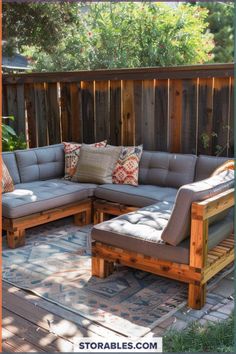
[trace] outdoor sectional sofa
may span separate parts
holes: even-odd
[[[101,277],[109,275],[113,270],[114,263],[121,263],[139,269],[189,283],[188,305],[193,308],[201,308],[205,301],[207,281],[234,260],[234,245],[232,208],[234,204],[234,170],[226,170],[210,178],[213,171],[228,159],[224,158],[157,152],[144,151],[140,162],[139,173],[139,186],[109,184],[99,185],[88,183],[75,183],[64,179],[64,156],[63,143],[46,147],[3,153],[3,159],[14,181],[15,191],[2,195],[3,229],[7,230],[8,247],[14,248],[25,244],[25,229],[74,214],[75,224],[82,225],[90,223],[93,214],[95,224],[92,230],[92,274]],[[116,216],[112,220],[109,216]]]

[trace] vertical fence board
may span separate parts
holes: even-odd
[[[230,89],[229,84],[229,78],[215,78],[214,81],[213,104],[213,131],[216,135],[213,138],[213,149],[212,154],[218,154],[221,156],[227,156],[227,144],[228,130],[229,100]]]
[[[135,120],[134,99],[134,82],[131,80],[124,80],[123,82],[122,93],[122,103],[123,111],[122,118],[123,116],[122,123],[122,144],[125,145],[134,145],[135,143]]]
[[[57,83],[48,83],[46,88],[47,96],[46,94],[47,100],[47,108],[48,124],[48,128],[49,144],[61,143],[61,130],[60,117],[59,104],[58,87]]]
[[[115,81],[110,81],[110,118],[109,116],[110,124],[110,143],[116,145],[121,145],[121,82],[122,81],[119,80]]]
[[[82,142],[83,140],[83,131],[82,110],[82,105],[81,90],[81,86],[80,82],[76,83],[71,83],[70,86],[71,106],[71,132],[72,140],[76,142]]]
[[[61,83],[60,87],[61,91],[61,120],[62,140],[65,141],[72,141],[72,136],[71,132],[73,128],[71,126],[71,101],[70,88],[70,84],[68,83]]]
[[[234,154],[234,79],[232,76],[231,80],[230,95],[230,107],[229,126],[229,140],[228,145],[229,143],[228,150],[228,155],[226,156],[233,156]]]
[[[7,86],[7,108],[8,106],[7,116],[12,116],[14,117],[14,121],[10,120],[6,123],[8,124],[12,127],[13,127],[16,132],[17,133],[18,133],[18,129],[17,112],[17,85],[13,84]]]
[[[36,118],[35,105],[35,101],[34,84],[26,84],[25,87],[24,93],[25,97],[26,111],[27,118],[28,132],[28,137],[29,141],[28,141],[30,149],[32,147],[37,147],[38,145],[38,131]]]
[[[47,114],[46,101],[46,97],[45,84],[43,83],[37,83],[34,85],[35,93],[35,107],[36,119],[38,126],[38,144],[39,146],[43,146],[48,145],[48,129]]]
[[[24,85],[22,84],[18,84],[20,85],[17,85],[17,118],[18,130],[18,134],[23,134],[25,137],[26,135],[26,124],[25,109],[24,90]]]
[[[7,116],[8,114],[7,98],[7,85],[2,85],[2,116]]]
[[[143,100],[143,85],[141,80],[135,80],[134,83],[134,99],[135,119],[135,144],[138,145],[143,144],[143,114],[142,110]]]
[[[170,113],[169,126],[169,146],[168,150],[171,152],[175,152],[177,153],[181,151],[181,139],[182,117],[182,81],[180,80],[170,80],[170,84],[169,109]]]
[[[168,119],[169,121],[168,112],[168,94],[169,96],[168,80],[162,79],[164,80],[156,80],[155,83],[155,149],[161,151],[167,151],[168,143]]]
[[[94,82],[92,81],[84,81],[81,83],[82,91],[82,103],[83,125],[83,141],[86,143],[92,143],[95,141],[95,137],[94,116]]]
[[[206,154],[210,155],[212,151],[212,143],[213,121],[213,78],[199,79],[199,88],[198,111],[198,149],[197,154]]]
[[[142,112],[143,118],[142,116],[143,126],[143,145],[144,149],[149,150],[154,150],[155,148],[155,130],[154,109],[155,109],[154,104],[155,100],[154,89],[154,80],[144,80],[143,83]]]
[[[181,140],[181,153],[188,153],[197,154],[197,147],[196,140],[197,136],[196,132],[197,122],[197,94],[198,86],[197,79],[191,79],[187,80],[183,80],[183,90],[182,117]]]
[[[96,141],[106,140],[110,141],[110,135],[109,114],[109,85],[108,81],[96,81],[95,84],[95,133]]]

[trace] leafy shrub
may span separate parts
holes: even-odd
[[[27,146],[24,135],[22,134],[21,134],[18,136],[12,127],[7,124],[3,123],[2,124],[2,150],[5,151],[11,151],[19,149],[25,149]],[[14,120],[14,118],[13,116],[10,116],[6,117],[2,117],[3,120]]]

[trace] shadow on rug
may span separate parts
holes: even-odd
[[[156,276],[145,272],[119,266],[112,275],[105,279],[91,277],[90,234],[90,227],[79,228],[70,223],[59,227],[53,223],[32,229],[27,232],[26,246],[13,250],[8,249],[4,243],[2,256],[3,264],[3,280],[8,282],[19,288],[30,291],[47,300],[96,322],[121,334],[128,336],[139,337],[145,335],[166,318],[170,317],[180,308],[186,304],[187,296],[187,285],[183,283]]]

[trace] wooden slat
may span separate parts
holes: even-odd
[[[110,119],[109,117],[110,123],[110,143],[113,145],[121,145],[121,119],[122,121],[121,112],[121,82],[120,80],[118,81],[110,81]]]
[[[170,101],[169,108],[170,112],[169,129],[169,145],[168,150],[171,152],[175,152],[177,153],[181,151],[181,138],[182,116],[182,95],[183,91],[182,82],[181,80],[170,80]]]
[[[231,81],[230,96],[230,112],[228,126],[229,124],[229,135],[228,140],[229,138],[229,144],[227,152],[227,156],[234,156],[234,117],[235,113],[234,106],[234,77],[231,77]]]
[[[189,153],[196,154],[197,152],[196,140],[197,132],[197,120],[198,116],[197,107],[197,103],[198,85],[197,78],[189,80],[183,80],[183,92],[182,115],[181,138],[181,153]]]
[[[143,96],[143,88],[142,81],[140,80],[135,80],[134,83],[134,99],[135,119],[135,144],[138,145],[143,144],[143,138],[144,134],[143,127],[143,112],[142,108]]]
[[[61,121],[62,139],[63,141],[70,142],[72,141],[72,131],[73,127],[71,127],[71,103],[70,88],[70,84],[66,83],[62,83],[60,84],[61,96]]]
[[[212,151],[212,144],[213,122],[213,78],[203,78],[199,80],[199,88],[198,111],[198,149],[197,154],[207,154],[211,155]]]
[[[94,116],[94,82],[92,81],[81,82],[82,96],[82,105],[83,127],[83,142],[88,143],[94,143],[95,141],[95,137]]]
[[[18,134],[23,134],[26,138],[26,125],[25,108],[24,89],[24,85],[22,84],[18,85],[17,86],[17,115],[16,120],[17,118],[17,128]]]
[[[2,332],[4,342],[9,349],[10,351],[10,347],[12,347],[12,351],[17,352],[22,352],[26,353],[31,352],[44,352],[46,351],[42,349],[26,340],[16,335],[13,336],[12,332],[4,328],[3,327]]]
[[[82,108],[82,96],[81,85],[80,81],[75,83],[71,83],[70,86],[71,111],[71,135],[72,141],[77,142],[82,142],[83,140],[83,129]]]
[[[95,140],[98,141],[106,140],[110,141],[110,134],[109,113],[109,82],[105,81],[96,81],[95,84],[95,136]]]
[[[28,131],[29,147],[37,147],[38,145],[38,134],[37,119],[35,109],[35,101],[34,84],[25,84],[25,90],[24,90],[26,106],[26,111],[28,127]]]
[[[155,80],[155,149],[159,151],[167,151],[168,147],[168,128],[169,122],[168,105],[169,87],[168,80]]]
[[[125,80],[122,84],[122,109],[123,107],[122,116],[122,145],[134,145],[135,143],[135,119],[134,98],[134,82],[130,80]]]
[[[9,120],[8,124],[14,128],[17,133],[18,133],[17,111],[17,85],[8,85],[7,88],[7,116],[13,116],[15,121]]]
[[[38,145],[40,146],[44,146],[48,145],[48,124],[47,120],[46,103],[46,95],[45,84],[43,83],[36,83],[35,85],[34,83],[35,103],[35,109],[36,119],[38,126]]]
[[[227,146],[228,130],[229,100],[230,91],[229,78],[215,78],[214,81],[213,105],[213,132],[217,135],[213,139],[213,152],[215,155],[219,151],[221,156],[227,156]]]
[[[61,127],[60,116],[59,105],[58,84],[56,83],[49,83],[46,88],[47,96],[46,94],[47,100],[47,110],[48,122],[48,126],[49,144],[61,143]]]
[[[155,139],[156,141],[155,133],[156,129],[155,128],[155,119],[154,115],[155,107],[155,97],[154,84],[154,80],[144,80],[143,83],[142,107],[142,118],[143,126],[142,124],[143,137],[142,142],[143,140],[143,146],[145,150],[154,150],[155,148]]]

